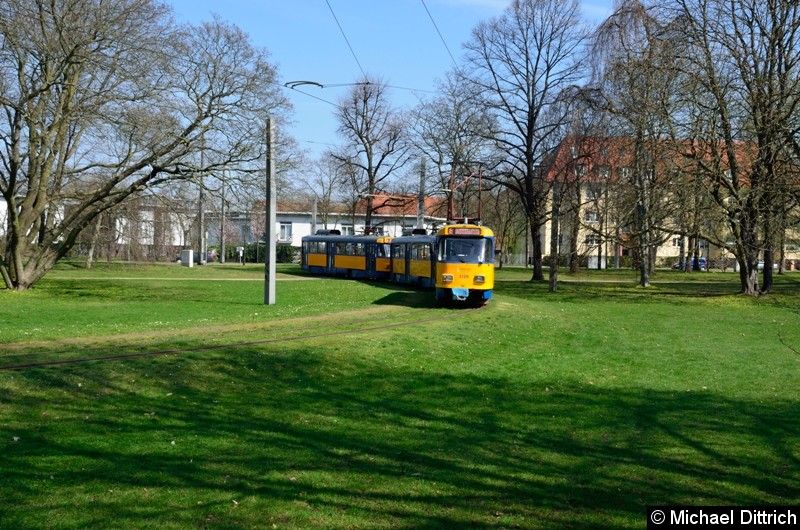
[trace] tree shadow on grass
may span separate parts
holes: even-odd
[[[652,303],[661,303],[665,302],[681,304],[697,299],[718,298],[722,299],[739,296],[738,285],[731,282],[718,282],[680,281],[658,282],[647,288],[643,288],[633,283],[625,282],[572,281],[559,283],[557,292],[549,293],[547,283],[536,283],[528,281],[503,281],[496,284],[495,292],[500,295],[508,295],[525,299],[539,299],[545,301],[580,302],[587,300],[605,300],[615,302]],[[787,296],[792,297],[800,296],[800,283],[791,281],[780,284],[773,295],[766,297],[768,303],[772,300],[778,301]]]
[[[108,527],[245,527],[536,528],[640,528],[645,525],[646,506],[660,504],[753,505],[794,503],[800,494],[800,407],[797,402],[737,400],[709,393],[677,393],[638,389],[599,389],[567,382],[518,380],[470,375],[448,375],[424,369],[387,368],[390,357],[371,364],[331,362],[317,352],[300,349],[272,353],[256,348],[232,350],[223,354],[17,372],[0,395],[3,413],[1,516],[10,527]]]

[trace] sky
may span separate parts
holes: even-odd
[[[339,142],[333,104],[364,74],[381,78],[392,87],[390,94],[392,105],[398,109],[413,108],[422,97],[433,97],[437,84],[463,55],[462,44],[469,40],[472,29],[481,22],[500,16],[510,0],[164,0],[172,5],[177,21],[195,24],[212,19],[213,14],[247,32],[254,46],[268,50],[272,63],[277,66],[280,85],[297,81],[312,81],[324,86],[307,85],[283,89],[294,106],[293,121],[288,132],[313,159]],[[581,4],[586,22],[595,23],[611,14],[613,0],[582,0]]]

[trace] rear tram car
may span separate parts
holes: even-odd
[[[398,283],[415,285],[435,289],[437,303],[456,301],[479,305],[492,298],[494,279],[494,236],[491,230],[483,226],[468,224],[458,224],[444,226],[434,235],[418,234],[394,238],[370,236],[344,236],[333,234],[319,234],[302,238],[301,263],[303,270],[315,274],[348,276],[352,278],[385,279]]]
[[[375,236],[344,236],[334,233],[311,235],[302,238],[301,253],[301,261],[302,269],[314,274],[333,275],[340,275],[353,278],[372,279],[389,279],[391,262],[389,242],[392,238]]]

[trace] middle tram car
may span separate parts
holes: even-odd
[[[319,234],[302,238],[301,265],[304,270],[314,274],[339,275],[353,278],[386,279],[398,283],[415,285],[435,289],[437,302],[464,301],[473,304],[481,304],[492,298],[494,279],[494,236],[491,230],[483,226],[467,224],[457,224],[444,226],[434,235],[418,234],[393,238],[370,236],[347,236]]]

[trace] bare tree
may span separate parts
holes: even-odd
[[[489,136],[502,156],[502,161],[489,177],[515,193],[521,199],[533,241],[533,280],[543,280],[541,233],[548,214],[549,185],[543,178],[542,165],[545,155],[558,144],[562,125],[569,119],[561,111],[564,107],[559,100],[565,89],[578,81],[581,74],[581,49],[586,33],[580,18],[579,5],[576,0],[513,0],[502,16],[489,22],[482,23],[473,30],[472,38],[466,45],[470,75],[467,80],[475,84],[487,103],[494,122]]]
[[[414,139],[417,148],[433,164],[435,171],[431,182],[427,183],[427,188],[433,190],[445,190],[449,194],[460,194],[463,202],[472,197],[468,193],[477,198],[477,191],[467,183],[456,191],[451,189],[451,176],[461,184],[463,179],[481,167],[492,167],[489,137],[491,118],[485,102],[474,84],[463,83],[458,73],[450,73],[438,86],[439,95],[429,100],[421,102],[413,112],[414,123],[413,128],[415,134]],[[473,214],[478,209],[472,209]]]
[[[596,73],[605,98],[604,107],[612,117],[620,134],[630,139],[628,148],[632,154],[632,162],[622,177],[632,191],[632,227],[639,254],[639,284],[648,287],[655,260],[655,251],[665,236],[663,220],[670,216],[669,202],[665,201],[669,172],[665,169],[673,164],[664,148],[664,139],[670,131],[671,107],[676,89],[675,35],[652,8],[639,0],[625,0],[617,5],[614,14],[600,25],[595,35],[594,48]]]
[[[327,228],[334,212],[334,206],[338,190],[342,189],[344,172],[340,163],[330,152],[326,152],[311,165],[310,171],[303,180],[303,188],[301,192],[309,197],[309,202],[316,204],[316,210],[321,219],[322,226]]]
[[[240,30],[217,20],[198,27],[175,27],[167,7],[153,0],[125,0],[70,2],[63,0],[7,0],[0,9],[0,103],[4,118],[0,126],[0,193],[8,204],[9,216],[3,248],[3,260],[8,266],[11,289],[27,290],[75,245],[81,231],[107,210],[144,189],[159,187],[174,179],[184,179],[213,168],[201,167],[197,154],[203,142],[215,155],[210,164],[234,164],[250,167],[263,156],[263,126],[267,113],[287,107],[273,83],[276,71],[267,61],[265,52],[254,49]]]
[[[366,212],[365,225],[368,231],[372,227],[373,197],[383,187],[387,187],[396,173],[408,160],[408,143],[406,139],[406,126],[401,115],[392,109],[389,102],[388,87],[386,83],[378,79],[363,77],[339,102],[336,114],[339,124],[339,132],[345,141],[341,149],[333,153],[333,157],[339,161],[351,177],[355,193],[366,198]]]
[[[687,45],[684,72],[688,112],[681,132],[695,140],[686,155],[697,177],[728,225],[728,238],[720,243],[732,252],[739,264],[742,293],[753,296],[772,289],[772,266],[786,206],[790,203],[798,151],[796,120],[800,103],[800,7],[797,3],[774,0],[678,0],[673,16]],[[764,261],[764,284],[758,289],[758,262],[762,252]]]

